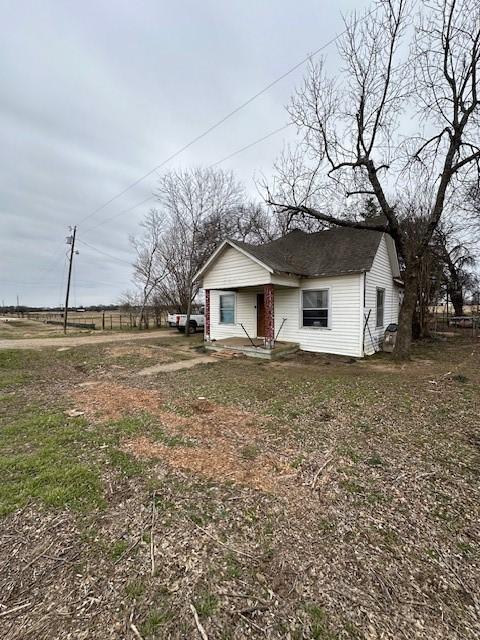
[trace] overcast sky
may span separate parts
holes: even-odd
[[[22,305],[58,305],[64,299],[67,226],[78,223],[79,255],[75,260],[72,305],[117,302],[121,292],[129,287],[132,255],[128,239],[149,207],[147,203],[125,214],[116,215],[151,195],[156,180],[153,175],[83,222],[79,222],[111,198],[342,30],[342,14],[370,3],[351,0],[182,0],[173,3],[162,0],[0,0],[2,19],[0,49],[0,304],[15,304],[17,293]],[[164,167],[210,165],[288,122],[284,106],[304,73],[299,69]],[[294,131],[287,130],[221,164],[233,170],[251,194],[255,193],[254,175],[270,174],[273,161]],[[326,50],[331,70],[339,63],[334,44]]]

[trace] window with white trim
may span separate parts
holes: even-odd
[[[384,316],[385,294],[385,288],[376,288],[376,327],[380,328],[384,326]]]
[[[329,312],[329,289],[321,289],[317,290],[302,290],[302,327],[313,327],[328,328],[330,323]]]
[[[221,294],[219,297],[219,301],[220,315],[219,322],[222,324],[234,324],[235,318],[235,294]]]

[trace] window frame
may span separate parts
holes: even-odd
[[[376,287],[376,303],[375,307],[376,311],[376,328],[379,329],[385,327],[385,311],[386,293],[386,289],[383,287]],[[378,301],[378,296],[379,292],[383,292],[382,306],[381,304],[382,313],[381,324],[377,321],[379,320],[378,315],[379,308]]]
[[[236,315],[237,301],[236,303],[237,298],[235,292],[227,292],[223,293],[219,293],[218,303],[219,307],[218,308],[219,312],[218,321],[220,325],[227,326],[234,326],[236,323]],[[222,311],[222,297],[233,297],[233,318],[232,322],[228,322],[222,321],[221,317]]]
[[[299,318],[300,328],[306,330],[331,330],[331,286],[324,286],[320,287],[300,288],[300,310]],[[304,317],[303,296],[304,292],[314,292],[327,292],[327,307],[319,307],[312,310],[327,310],[327,326],[322,326],[304,325]]]

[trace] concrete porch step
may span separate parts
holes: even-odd
[[[208,351],[215,352],[218,357],[233,357],[242,355],[244,356],[272,360],[292,354],[299,350],[299,343],[277,343],[273,349],[268,349],[262,346],[255,347],[251,345],[241,344],[219,340],[214,342],[206,343],[204,348]]]

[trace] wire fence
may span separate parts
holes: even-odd
[[[470,334],[475,338],[478,338],[480,334],[480,316],[471,315],[469,316],[449,316],[435,315],[430,318],[430,327],[433,333],[440,333],[450,332],[459,333],[466,336]]]
[[[110,313],[106,312],[90,313],[68,312],[67,326],[81,329],[100,330],[114,330],[121,331],[131,329],[139,329],[139,319],[138,314],[117,312]],[[64,315],[60,312],[29,312],[22,314],[23,317],[48,324],[54,324],[63,325],[64,321]],[[148,329],[153,328],[159,328],[167,326],[167,315],[161,311],[157,313],[149,311],[144,314],[144,321],[142,321],[142,328]]]

